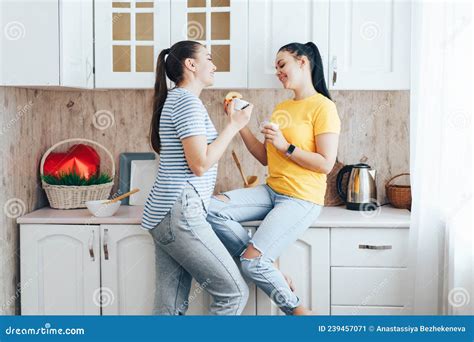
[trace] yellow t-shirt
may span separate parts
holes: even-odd
[[[288,142],[305,151],[316,152],[315,136],[324,133],[340,133],[340,121],[335,104],[319,92],[302,100],[287,100],[277,105],[272,113],[271,121],[279,124],[282,133]],[[266,144],[269,175],[266,181],[269,186],[277,192],[293,197],[309,201],[323,206],[326,189],[326,174],[321,173],[304,168],[300,166],[280,152],[279,153],[271,143]]]

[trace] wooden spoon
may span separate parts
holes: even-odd
[[[244,181],[245,186],[247,187],[248,185],[247,177],[246,177],[242,168],[239,160],[235,152],[235,150],[232,150],[232,156],[237,166]]]
[[[246,177],[244,173],[238,158],[234,150],[233,149],[232,154],[233,158],[239,170],[244,181],[244,187],[246,188],[253,187],[257,185],[259,180],[257,176],[250,176]]]
[[[140,189],[136,188],[124,194],[106,202],[103,203],[106,204],[111,204],[116,202],[133,194],[140,191]]]

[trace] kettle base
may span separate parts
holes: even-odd
[[[377,209],[378,205],[376,202],[367,202],[365,203],[346,203],[346,207],[348,210],[359,211],[373,211]]]

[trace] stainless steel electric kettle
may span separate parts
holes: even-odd
[[[338,173],[336,181],[338,194],[346,202],[346,208],[350,210],[364,211],[375,210],[377,207],[376,180],[375,182],[376,171],[366,164],[362,164],[348,165],[344,166]],[[350,171],[347,183],[343,185],[343,176]]]

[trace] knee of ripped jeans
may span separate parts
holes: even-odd
[[[251,241],[250,241],[246,249],[241,253],[240,258],[241,263],[242,271],[245,275],[251,279],[259,278],[259,270],[261,263],[265,261],[264,253]],[[253,251],[257,252],[251,254],[253,255],[249,255],[248,250],[249,246],[251,246]]]

